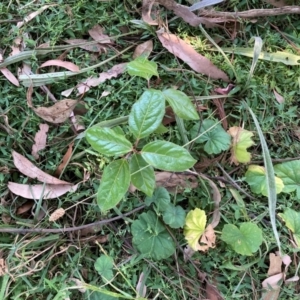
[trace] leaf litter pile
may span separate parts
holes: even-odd
[[[233,1],[211,0],[177,2],[173,0],[144,0],[134,4],[128,0],[121,4],[117,1],[42,5],[38,4],[0,4],[1,22],[7,32],[0,45],[1,97],[0,131],[1,135],[1,242],[0,275],[2,279],[1,299],[18,299],[20,292],[27,299],[43,295],[50,299],[232,299],[287,299],[299,297],[300,201],[299,115],[296,102],[299,95],[299,82],[300,41],[296,31],[300,29],[300,7],[288,1],[265,1],[248,9]]]

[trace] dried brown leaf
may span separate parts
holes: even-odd
[[[282,96],[278,93],[277,93],[275,89],[273,91],[276,99],[278,103],[282,104],[283,102],[284,104],[285,100],[283,96]]]
[[[277,300],[279,296],[280,290],[280,285],[278,284],[283,278],[283,273],[279,273],[281,274],[274,275],[270,277],[269,277],[262,282],[262,285],[265,290],[262,295],[262,300]],[[270,286],[271,288],[271,289],[269,288]]]
[[[5,259],[1,258],[0,259],[0,277],[3,276],[8,273],[8,270]]]
[[[102,230],[103,226],[101,225],[93,225],[95,226],[90,226],[86,228],[80,230],[79,232],[79,236],[82,237],[86,237],[90,235],[94,235],[98,232]],[[108,240],[108,236],[104,235],[103,237],[102,235],[103,241],[102,243],[104,243]]]
[[[19,82],[17,78],[6,68],[1,68],[0,71],[10,82],[16,86],[19,86]]]
[[[103,30],[101,26],[97,25],[95,25],[92,29],[88,30],[89,34],[95,41],[99,41],[100,44],[111,43],[112,43],[108,35],[103,34]]]
[[[27,199],[52,199],[57,198],[63,195],[68,192],[75,192],[77,188],[78,185],[73,185],[75,186],[68,184],[69,185],[63,184],[49,184],[41,185],[43,184],[34,185],[24,184],[20,184],[12,182],[9,182],[8,185],[9,190],[13,193]]]
[[[58,102],[53,105],[54,106],[46,107],[32,108],[37,115],[46,121],[56,124],[62,123],[67,120],[70,116],[71,113],[77,104],[78,102],[77,100],[67,99]]]
[[[55,176],[58,177],[59,177],[62,171],[69,162],[70,159],[72,154],[74,142],[73,141],[70,145],[69,143],[68,149],[63,157],[61,164],[58,166],[55,172]]]
[[[144,55],[142,56],[148,57],[151,53],[153,49],[153,41],[151,40],[149,40],[137,46],[134,51],[133,56],[134,59],[138,57]]]
[[[80,70],[78,66],[71,62],[59,60],[57,59],[55,60],[49,60],[44,63],[40,66],[40,68],[50,66],[55,66],[62,67],[69,70],[70,71],[75,72],[79,72]]]
[[[274,6],[279,8],[285,6],[287,6],[287,4],[285,0],[264,0],[264,2],[268,3]]]
[[[210,248],[215,248],[215,244],[216,236],[214,232],[213,226],[210,224],[209,224],[206,229],[204,233],[202,235],[200,240],[200,244],[197,245],[197,250],[205,252],[206,251]]]
[[[25,213],[32,209],[32,208],[35,203],[34,201],[30,200],[27,201],[23,204],[17,208],[16,213],[16,215],[20,215]]]
[[[168,33],[162,33],[157,30],[157,35],[163,46],[171,53],[182,60],[187,64],[195,71],[206,75],[213,79],[221,79],[227,82],[230,81],[228,77],[223,71],[218,68],[208,59],[200,54],[190,45],[186,43],[181,39],[176,36],[176,35]]]
[[[283,272],[282,271],[282,259],[280,255],[277,255],[273,253],[270,253],[269,256],[270,263],[269,268],[267,273],[269,277],[270,276]]]
[[[66,211],[62,208],[58,208],[60,209],[57,209],[50,215],[49,220],[51,222],[53,222],[57,220],[63,216],[64,216],[65,212]]]
[[[146,273],[142,272],[139,277],[138,284],[137,282],[136,289],[137,295],[140,295],[138,296],[144,298],[146,296],[147,290],[147,286],[146,288],[144,277],[145,279],[145,274]]]
[[[209,300],[222,300],[224,299],[221,295],[216,286],[207,281],[206,282],[206,298]]]
[[[70,186],[70,183],[63,181],[52,176],[42,171],[34,165],[26,158],[20,154],[15,151],[12,151],[12,154],[15,167],[23,174],[31,178],[36,179],[44,183],[46,183],[54,185],[66,185]]]
[[[46,124],[41,124],[39,125],[40,129],[36,134],[34,139],[35,143],[32,147],[32,154],[35,159],[39,159],[39,156],[38,151],[43,150],[46,146],[47,133],[49,129],[49,126]]]
[[[79,46],[78,47],[88,51],[91,52],[98,52],[98,53],[102,51],[104,47],[105,46],[100,45],[99,43],[95,44],[87,44],[91,42],[90,41],[82,39],[68,39],[70,40],[65,40],[65,42],[72,45],[77,45]],[[82,43],[86,43],[86,45],[82,44]],[[81,44],[83,45],[78,45],[79,44]]]
[[[152,19],[151,14],[152,7],[155,1],[156,0],[143,0],[142,9],[142,18],[144,22],[150,25],[158,25],[158,22]]]

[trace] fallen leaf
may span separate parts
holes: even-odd
[[[89,235],[94,235],[101,230],[103,226],[101,225],[93,225],[95,226],[90,226],[86,228],[79,230],[79,233],[80,237],[85,237]],[[104,236],[101,236],[103,241],[101,242],[103,243],[107,242],[108,238],[108,236],[106,235],[102,235]]]
[[[133,56],[134,59],[138,57],[143,55],[144,56],[148,58],[153,49],[153,41],[151,40],[149,40],[137,46],[134,51]]]
[[[19,86],[19,82],[17,78],[5,67],[6,68],[1,68],[0,71],[10,82],[16,86]]]
[[[46,107],[32,108],[37,115],[46,121],[50,122],[55,124],[62,123],[67,120],[70,116],[71,113],[74,109],[78,102],[77,100],[67,99],[58,102],[53,105],[54,106]]]
[[[280,256],[273,253],[270,253],[269,256],[270,263],[269,268],[267,273],[269,277],[270,276],[275,275],[282,272],[281,268],[282,264],[282,258]]]
[[[137,283],[136,287],[136,291],[138,296],[143,298],[145,297],[147,292],[147,288],[145,284],[145,274],[146,273],[142,272],[139,277],[138,283]]]
[[[26,24],[40,14],[45,10],[49,8],[49,7],[56,6],[58,5],[56,4],[53,4],[49,5],[45,5],[40,8],[36,11],[31,13],[24,18],[24,21],[20,22],[17,23],[17,27],[20,28],[25,24]]]
[[[3,276],[8,273],[8,269],[6,263],[6,261],[2,258],[0,258],[0,277]]]
[[[34,165],[26,158],[20,154],[15,151],[12,151],[12,154],[15,167],[23,174],[31,178],[36,179],[44,183],[46,183],[54,185],[66,185],[70,186],[70,183],[63,181],[52,176],[42,171]]]
[[[279,8],[284,6],[288,6],[287,5],[285,0],[264,0],[264,2],[268,3],[276,7],[280,7]]]
[[[285,100],[283,96],[282,96],[278,93],[277,93],[275,89],[273,91],[276,99],[278,103],[282,104],[283,102],[284,104]]]
[[[216,94],[224,95],[228,95],[231,90],[236,86],[232,84],[230,84],[225,88],[221,88],[219,87],[214,89],[214,92],[218,93]]]
[[[70,277],[72,278],[67,279],[69,280],[67,281],[74,282],[76,287],[77,287],[78,291],[82,293],[86,293],[87,290],[86,285],[84,282],[76,278]]]
[[[19,54],[21,52],[21,48],[23,48],[22,45],[22,39],[21,37],[17,37],[13,42],[13,46],[11,46],[12,52],[11,50],[10,56],[13,56]]]
[[[188,244],[184,249],[183,254],[184,252],[184,261],[187,262],[190,258],[191,260],[191,258],[196,251],[192,249]]]
[[[9,182],[8,185],[9,190],[13,193],[24,198],[29,199],[54,199],[59,197],[63,195],[68,192],[75,192],[77,189],[78,185],[62,184],[40,184],[34,185],[24,184],[20,184],[12,182]]]
[[[183,192],[185,188],[186,189],[190,189],[195,188],[198,186],[198,182],[197,177],[193,175],[179,174],[168,172],[156,172],[155,175],[156,182],[156,186],[160,186],[164,187],[170,192]]]
[[[57,59],[55,60],[51,60],[47,61],[40,66],[40,68],[50,66],[55,66],[62,67],[69,70],[70,71],[75,72],[79,72],[80,70],[78,66],[71,62],[59,60]]]
[[[216,286],[212,284],[207,280],[206,283],[206,298],[209,300],[222,300],[224,299],[221,295]]]
[[[80,48],[81,48],[90,52],[94,52],[101,53],[103,49],[105,47],[99,44],[100,43],[90,44],[90,41],[83,39],[70,39],[68,40],[63,40],[67,43],[72,45],[76,45]],[[77,44],[82,44],[80,45]]]
[[[100,44],[113,43],[110,39],[108,35],[103,34],[103,30],[101,26],[97,25],[95,25],[92,29],[88,30],[89,34],[94,40],[99,42]]]
[[[31,209],[35,203],[34,201],[30,200],[28,201],[27,201],[23,204],[17,208],[16,213],[16,215],[20,215],[25,213],[29,211],[30,209],[31,211]]]
[[[216,236],[214,232],[213,226],[210,223],[206,228],[200,239],[200,244],[197,245],[197,250],[205,252],[206,251],[210,248],[215,248],[215,244]]]
[[[68,149],[63,157],[62,161],[58,167],[57,168],[55,172],[55,176],[58,177],[59,177],[62,171],[66,166],[68,164],[72,154],[74,142],[73,141],[70,145],[69,143]]]
[[[218,68],[208,59],[200,54],[190,45],[186,43],[181,39],[176,36],[176,35],[168,33],[161,33],[157,30],[157,35],[163,46],[171,53],[182,60],[187,64],[195,71],[206,75],[213,79],[221,79],[227,82],[230,81],[228,77],[223,71]]]
[[[57,220],[63,216],[64,216],[65,212],[66,211],[62,208],[58,208],[60,209],[57,209],[50,215],[49,220],[51,222],[53,222]]]
[[[34,139],[35,143],[32,147],[32,154],[35,159],[39,159],[38,151],[43,150],[46,146],[47,133],[49,128],[50,127],[46,124],[41,124],[39,125],[40,129],[36,134]]]
[[[270,277],[269,277],[262,282],[262,285],[265,290],[262,295],[262,300],[277,300],[279,296],[280,290],[280,285],[278,284],[282,279],[283,281],[283,273],[279,273],[281,274],[274,275]]]
[[[144,22],[150,25],[158,25],[158,22],[152,19],[151,14],[152,7],[155,1],[156,0],[143,0],[142,9],[142,18]]]

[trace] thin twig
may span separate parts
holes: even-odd
[[[5,232],[18,234],[27,233],[62,233],[76,231],[95,226],[107,224],[114,221],[122,219],[134,213],[143,209],[144,209],[145,205],[141,205],[143,206],[138,207],[127,213],[112,218],[94,222],[92,223],[79,226],[72,227],[68,227],[57,229],[32,228],[28,229],[16,228],[1,228],[0,226],[0,231],[1,233]]]

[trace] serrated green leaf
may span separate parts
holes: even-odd
[[[254,143],[252,139],[253,133],[244,129],[240,127],[235,126],[230,128],[229,127],[228,133],[232,136],[231,153],[232,153],[231,157],[231,161],[236,164],[241,163],[246,163],[250,162],[251,158],[251,154],[247,151],[247,147],[248,148],[255,144]]]
[[[163,93],[176,115],[183,119],[188,120],[199,120],[199,116],[196,110],[189,97],[184,93],[180,91],[173,89],[168,89],[164,91],[163,92]]]
[[[168,258],[170,256],[175,252],[175,246],[171,236],[155,214],[154,212],[150,211],[149,212],[141,214],[138,219],[133,222],[131,228],[131,232],[133,236],[133,244],[141,254],[145,255],[154,259],[157,260]]]
[[[114,161],[107,166],[104,170],[101,180],[97,195],[97,202],[99,206],[102,211],[106,211],[116,206],[125,194],[127,192],[130,182],[130,175],[129,166],[127,160],[123,159],[119,159]]]
[[[207,220],[206,216],[205,211],[198,208],[195,209],[190,211],[187,215],[185,220],[184,231],[183,233],[187,241],[189,246],[195,251],[199,250],[198,249],[199,241],[198,243],[200,236],[204,233]]]
[[[151,89],[144,92],[140,98],[133,106],[128,120],[129,124],[129,129],[138,140],[147,136],[156,130],[160,125],[162,120],[165,113],[165,100],[163,95],[161,91]]]
[[[230,136],[221,126],[221,125],[212,120],[206,119],[202,123],[200,130],[199,129],[199,124],[197,124],[192,128],[191,132],[192,138],[196,138],[197,136],[201,134],[199,138],[195,140],[195,143],[205,143],[204,150],[209,154],[218,154],[223,151],[230,149],[231,140]]]
[[[95,150],[102,154],[109,156],[120,156],[126,154],[132,150],[132,144],[123,136],[117,133],[112,129],[106,127],[100,128],[102,127],[93,126],[86,131],[86,136],[87,140],[94,150]]]
[[[153,203],[154,203],[156,207],[159,212],[164,212],[168,207],[170,203],[170,196],[167,190],[163,187],[160,187],[156,188],[152,196],[153,197],[146,197],[145,202],[145,204],[149,206]]]
[[[154,141],[144,146],[141,152],[142,156],[147,163],[153,166],[158,169],[169,171],[179,172],[180,171],[184,171],[192,167],[196,162],[186,149],[170,142],[162,141]]]
[[[296,242],[298,247],[300,248],[300,212],[296,212],[296,211],[290,208],[288,208],[283,212],[285,213],[279,213],[278,215],[283,219],[286,224],[287,227],[293,232],[293,236],[295,241]]]
[[[96,260],[94,266],[96,270],[101,276],[103,278],[109,281],[113,278],[113,270],[112,272],[113,266],[113,260],[110,256],[102,255]]]
[[[267,196],[268,194],[268,188],[266,178],[266,173],[265,168],[257,165],[250,165],[245,175],[245,180],[250,186],[250,188],[253,193],[260,194]],[[283,182],[280,178],[276,177],[275,176],[276,192],[278,194],[283,190],[284,186]]]
[[[240,229],[239,229],[234,225],[228,224],[223,227],[221,238],[223,241],[232,246],[235,251],[240,254],[249,256],[258,250],[263,240],[262,235],[262,231],[255,223],[246,222],[241,224]]]
[[[150,61],[144,56],[140,56],[138,57],[132,61],[127,64],[127,69],[128,73],[132,76],[137,76],[147,79],[145,80],[149,80],[153,75],[158,77],[157,64],[154,62]]]
[[[133,185],[139,190],[143,192],[148,196],[152,196],[155,186],[155,175],[153,167],[149,165],[144,160],[140,154],[133,154],[130,161],[130,166],[131,180]]]
[[[164,222],[170,226],[170,227],[175,229],[184,227],[185,222],[185,218],[186,214],[184,209],[180,206],[174,206],[173,204],[169,204],[167,208],[163,213],[163,218]]]
[[[297,200],[298,199],[300,199],[300,160],[296,160],[294,161],[286,162],[279,164],[275,165],[274,168],[275,174],[283,181],[284,187],[282,191],[285,193],[290,193],[294,191],[296,191]]]

